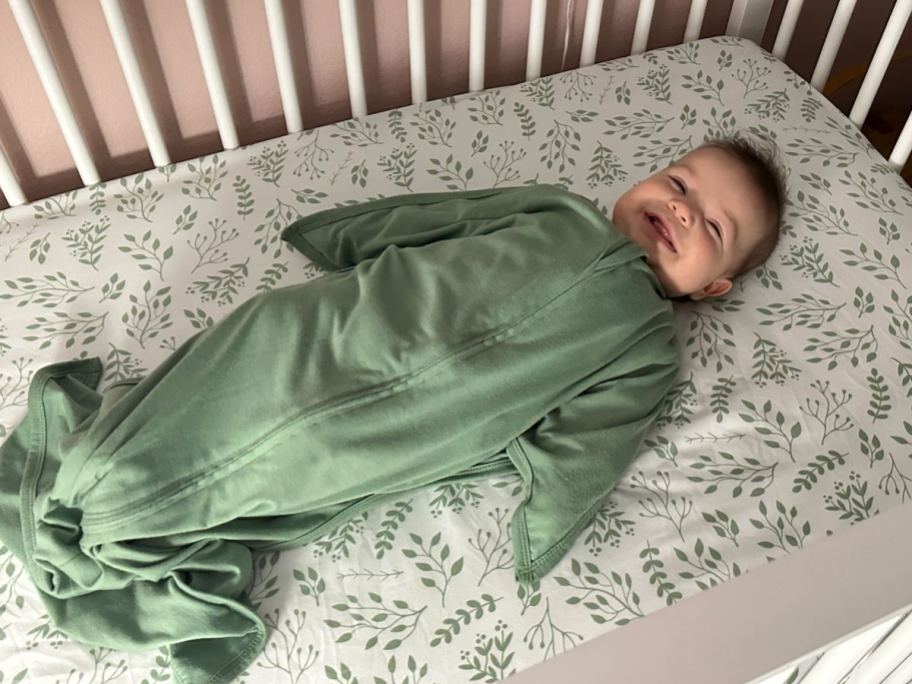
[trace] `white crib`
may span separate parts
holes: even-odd
[[[672,682],[700,684],[907,684],[912,681],[912,588],[907,571],[912,565],[912,508],[903,498],[901,504],[745,573],[600,635],[510,677],[518,684],[537,684],[563,679],[575,682]],[[8,0],[86,189],[102,180],[80,130],[30,0]],[[154,165],[159,169],[172,166],[166,141],[156,117],[119,0],[100,0]],[[224,151],[238,150],[239,142],[204,0],[185,0]],[[305,132],[289,48],[285,6],[281,0],[263,0],[263,10],[267,18],[288,133]],[[858,128],[863,124],[912,11],[912,0],[897,0],[848,119]],[[339,0],[341,32],[353,121],[369,116],[358,39],[356,0]],[[427,103],[424,0],[407,0],[412,104]],[[485,92],[485,56],[486,0],[473,0],[465,6],[470,15],[469,92],[452,98],[451,105]],[[810,82],[819,92],[827,81],[853,12],[862,11],[863,0],[840,0]],[[774,0],[733,0],[726,34],[759,42],[766,29]],[[541,78],[547,0],[531,0],[530,15],[515,18],[530,24],[525,78],[529,83]],[[29,204],[44,198],[26,197],[7,158],[0,149],[0,186],[11,207],[5,216],[24,220]],[[588,0],[579,66],[594,68],[604,1]],[[771,55],[784,60],[800,13],[816,11],[811,1],[788,0]],[[656,20],[656,0],[639,0],[630,56],[645,55],[650,29]],[[895,175],[912,155],[912,114],[887,160]],[[699,39],[708,0],[692,0],[681,46]],[[900,230],[912,230],[911,209],[896,210]],[[302,681],[343,681],[322,672]],[[908,405],[905,395],[893,396],[893,406]],[[5,673],[10,677],[19,672],[18,666]]]

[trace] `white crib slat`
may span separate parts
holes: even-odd
[[[884,621],[830,647],[801,680],[801,684],[832,684],[839,681],[854,668],[858,662],[898,621],[903,615],[899,615]]]
[[[772,53],[776,58],[784,61],[784,59],[790,45],[794,32],[804,1],[805,0],[789,0],[778,30],[776,39]]]
[[[871,65],[859,91],[850,113],[850,118],[860,129],[868,114],[874,98],[886,72],[887,68],[912,11],[912,0],[898,0],[894,6],[884,32],[873,57]]]
[[[119,0],[99,0],[120,62],[135,109],[155,167],[165,166],[171,163],[159,123],[155,115],[124,16]]]
[[[424,0],[408,0],[409,51],[412,104],[426,102],[427,98],[425,27]]]
[[[856,669],[848,680],[847,684],[866,684],[870,682],[881,682],[898,666],[908,657],[912,648],[912,616],[907,614],[899,623]]]
[[[531,7],[527,53],[526,80],[532,80],[540,77],[542,69],[546,11],[546,0],[533,0]]]
[[[588,66],[594,63],[599,34],[600,27],[603,11],[603,0],[588,0],[585,19],[580,58],[580,66]]]
[[[287,25],[282,0],[264,0],[264,5],[272,50],[286,123],[287,132],[300,132],[303,128],[302,114],[294,77],[293,63],[290,50]]]
[[[889,160],[889,165],[897,171],[902,169],[912,154],[912,114],[911,112],[898,140],[893,149]]]
[[[472,0],[470,8],[470,39],[469,43],[470,53],[469,65],[470,69],[470,79],[469,88],[470,92],[477,92],[484,89],[484,72],[486,32],[487,6],[486,0]]]
[[[647,43],[655,5],[655,0],[640,0],[638,10],[635,27],[634,36],[631,49],[631,55],[641,54],[645,51]]]
[[[0,147],[0,187],[10,206],[17,206],[27,203],[26,198],[15,176],[3,150]]]
[[[751,683],[752,684],[786,684],[789,680],[796,672],[798,668],[791,666],[785,669],[781,672]]]
[[[840,0],[815,68],[810,85],[821,92],[827,81],[856,3],[856,0]]]
[[[705,14],[707,0],[692,0],[684,37],[685,43],[699,39],[701,29]]]
[[[365,90],[356,11],[354,0],[339,0],[339,5],[344,54],[352,114],[353,118],[364,117],[367,113]]]
[[[726,35],[734,35],[751,40],[759,45],[762,40],[769,18],[772,7],[772,0],[734,0],[730,13],[726,31]]]
[[[10,6],[42,84],[47,94],[54,113],[84,185],[99,183],[100,178],[68,101],[57,70],[47,46],[32,7],[29,0],[10,0]]]
[[[196,45],[202,64],[204,76],[222,143],[224,149],[236,149],[239,145],[237,134],[215,49],[208,17],[202,0],[185,0]]]
[[[879,684],[909,684],[912,680],[912,655],[910,655],[885,679]]]

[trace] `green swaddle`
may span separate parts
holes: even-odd
[[[285,229],[281,238],[328,272],[318,279],[258,294],[177,348],[150,375],[97,390],[103,367],[98,357],[56,363],[37,370],[31,381],[26,417],[0,448],[0,540],[24,563],[54,623],[76,640],[122,650],[147,650],[169,645],[175,677],[179,682],[225,682],[237,677],[264,648],[264,624],[244,600],[253,578],[251,551],[292,548],[308,543],[350,518],[407,490],[456,479],[519,471],[525,491],[511,522],[516,580],[526,582],[542,577],[562,558],[631,462],[659,412],[679,366],[671,306],[639,247],[620,232],[589,200],[555,186],[537,185],[475,191],[403,195],[322,211],[300,219]]]

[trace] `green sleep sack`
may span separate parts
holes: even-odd
[[[560,560],[615,486],[661,409],[679,366],[670,304],[644,253],[585,198],[549,184],[470,191],[403,195],[317,212],[288,225],[280,237],[328,272],[315,280],[258,294],[186,341],[145,377],[117,383],[97,393],[103,365],[97,356],[43,366],[31,379],[26,417],[0,448],[0,540],[23,561],[53,621],[78,641],[123,650],[149,650],[169,645],[175,679],[184,683],[232,681],[256,658],[266,642],[263,623],[245,601],[253,576],[251,550],[287,549],[309,543],[355,515],[414,488],[471,477],[520,472],[525,491],[511,521],[516,580],[540,579]]]

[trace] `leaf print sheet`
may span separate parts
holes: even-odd
[[[148,373],[182,342],[259,292],[312,279],[321,272],[278,238],[282,229],[303,214],[393,194],[473,189],[541,182],[559,184],[594,200],[608,215],[623,190],[711,137],[736,131],[774,138],[788,170],[789,196],[780,246],[765,266],[739,280],[727,297],[675,307],[683,367],[662,415],[620,483],[562,563],[542,582],[525,589],[513,582],[509,519],[521,496],[520,476],[468,481],[422,490],[363,514],[299,550],[258,555],[250,599],[270,629],[266,649],[240,680],[246,682],[422,683],[494,682],[912,499],[912,191],[842,113],[790,69],[748,40],[716,37],[547,76],[528,82],[378,113],[98,184],[0,213],[0,441],[22,420],[30,377],[42,366],[76,357],[101,356],[106,370],[100,388]],[[55,629],[20,563],[0,547],[0,681],[152,682],[170,678],[166,652],[124,653],[80,645]]]

